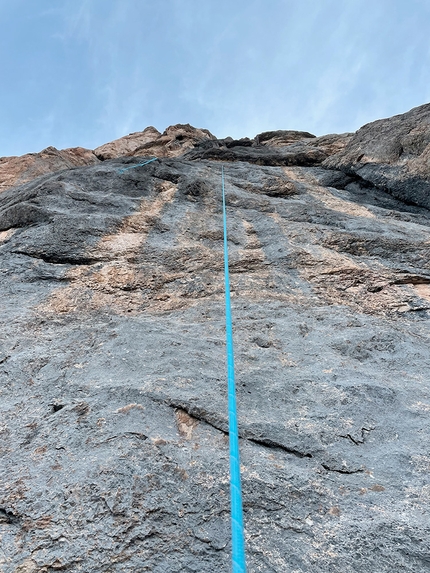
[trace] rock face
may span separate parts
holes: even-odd
[[[148,127],[142,132],[133,133],[103,145],[94,150],[94,154],[101,160],[112,159],[124,156],[132,155],[139,148],[158,139],[161,135],[159,131],[153,127]]]
[[[162,134],[152,126],[148,127],[142,132],[133,133],[98,147],[93,151],[79,147],[59,151],[52,146],[38,153],[27,154],[20,157],[6,157],[0,158],[0,193],[8,188],[25,183],[45,174],[57,172],[80,166],[96,164],[100,161],[122,157],[148,154],[154,157],[176,157],[207,140],[217,140],[207,129],[197,129],[187,124],[177,124],[166,129]],[[300,132],[287,132],[291,133],[302,133]]]
[[[360,133],[316,138],[300,131],[262,134],[253,140],[217,140],[207,131],[177,125],[144,145],[145,154],[127,146],[128,155],[45,175],[0,194],[1,307],[0,372],[0,570],[5,573],[92,572],[226,572],[230,566],[227,402],[225,364],[220,161],[225,169],[247,557],[249,572],[369,573],[430,571],[429,413],[430,213],[421,203],[422,193],[412,186],[407,203],[395,198],[395,175],[388,193],[345,163]],[[160,159],[138,167],[158,150]],[[401,121],[395,117],[391,120],[394,132]],[[391,145],[388,126],[385,146]]]
[[[199,143],[217,139],[207,129],[197,129],[187,124],[179,124],[169,127],[156,139],[136,148],[130,155],[138,156],[143,155],[149,155],[159,157],[177,157],[183,155],[184,152],[192,148]]]
[[[19,157],[4,157],[0,158],[0,192],[12,186],[19,185],[43,175],[54,172],[81,166],[97,164],[98,160],[95,154],[90,150],[82,148],[72,148],[59,151],[54,147],[49,147],[38,153],[27,154]]]
[[[330,168],[339,169],[347,173],[360,178],[404,201],[430,208],[430,104],[426,104],[411,110],[405,114],[373,122],[362,127],[352,138],[344,150],[326,160],[324,165]]]

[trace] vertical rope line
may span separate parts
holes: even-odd
[[[224,169],[222,166],[222,191],[223,213],[224,247],[225,304],[226,327],[227,367],[228,389],[229,429],[230,459],[230,479],[231,513],[232,555],[232,573],[246,573],[243,520],[239,448],[237,414],[234,367],[233,338],[230,293],[229,271],[228,263],[227,223],[225,198]]]

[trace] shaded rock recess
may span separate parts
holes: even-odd
[[[252,139],[218,139],[208,131],[185,125],[172,126],[162,134],[151,127],[90,151],[81,148],[0,159],[0,314],[0,572],[8,573],[95,572],[211,573],[230,569],[228,446],[222,250],[221,163],[225,169],[247,559],[250,573],[381,573],[430,571],[430,383],[429,321],[430,313],[430,104],[401,115],[372,123],[351,134],[316,137],[307,132],[277,131],[263,133]],[[122,171],[156,156],[154,163]]]

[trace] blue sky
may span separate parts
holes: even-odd
[[[430,1],[421,0],[0,0],[0,157],[38,151],[50,145],[60,148],[79,146],[92,148],[116,138],[152,125],[161,131],[171,124],[184,123],[207,128],[217,136],[252,137],[259,132],[274,129],[301,129],[317,134],[354,131],[367,122],[407,111],[413,107],[430,101]]]

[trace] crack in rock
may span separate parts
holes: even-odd
[[[297,457],[302,458],[313,458],[312,454],[294,449],[268,438],[264,438],[253,435],[252,430],[248,429],[244,430],[239,429],[239,436],[240,438],[259,445],[273,449],[279,449]],[[229,435],[229,430],[225,428],[224,423],[209,419],[208,412],[181,402],[173,400],[164,400],[163,402],[169,406],[176,409],[180,409],[186,412],[189,416],[206,423],[210,426],[226,435]]]
[[[361,435],[362,439],[361,440],[355,439],[352,435],[348,433],[345,435],[339,435],[339,437],[348,439],[353,443],[358,446],[365,443],[366,433],[369,433],[375,429],[375,427],[368,428],[362,427],[361,430]]]
[[[324,469],[328,471],[337,473],[350,475],[351,474],[362,473],[364,472],[364,468],[360,468],[355,470],[349,470],[345,468],[340,469],[332,468],[326,464],[324,463],[321,464]]]

